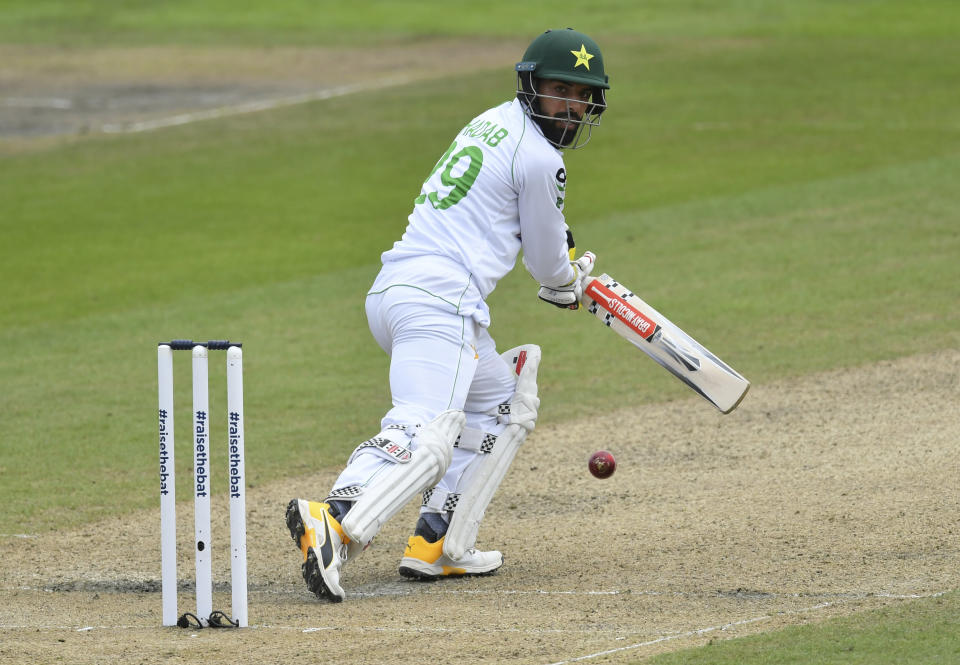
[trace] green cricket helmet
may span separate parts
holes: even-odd
[[[528,114],[540,127],[548,141],[558,148],[573,149],[585,145],[590,139],[592,128],[599,125],[600,116],[606,108],[606,92],[609,88],[609,78],[605,73],[602,53],[595,41],[583,33],[568,28],[563,30],[549,30],[537,37],[528,47],[521,61],[515,67],[518,77],[517,96]],[[571,110],[567,99],[543,94],[538,91],[538,83],[543,80],[555,80],[591,86],[592,90],[590,104],[581,118]],[[574,122],[575,129],[559,128],[557,124],[557,116],[551,116],[541,110],[540,100],[545,98],[556,99],[568,102],[567,112],[561,116]],[[587,130],[584,136],[584,126]]]

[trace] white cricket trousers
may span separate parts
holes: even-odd
[[[397,285],[367,296],[366,305],[368,324],[376,341],[390,356],[390,386],[393,406],[382,419],[381,426],[426,424],[447,409],[459,409],[465,411],[467,428],[478,429],[498,435],[505,427],[497,422],[496,406],[512,399],[517,379],[507,362],[501,358],[489,333],[472,318],[456,314],[449,304],[411,286]],[[366,485],[385,464],[394,464],[374,448],[368,448],[369,454],[356,455],[334,484],[334,489],[355,485]],[[451,492],[457,491],[461,476],[478,453],[456,447],[451,464],[437,488]]]

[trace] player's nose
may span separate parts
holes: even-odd
[[[587,103],[583,101],[575,100],[568,100],[568,110],[574,113],[579,117],[583,116],[585,112],[587,107]]]

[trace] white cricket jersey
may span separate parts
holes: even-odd
[[[566,177],[562,154],[545,139],[537,126],[527,116],[516,98],[480,114],[461,131],[425,181],[401,239],[382,255],[383,267],[370,292],[378,292],[399,284],[413,287],[411,297],[456,308],[457,313],[476,318],[482,326],[489,325],[489,314],[484,300],[514,265],[522,247],[526,268],[539,283],[551,286],[567,285],[576,277],[569,260],[563,211]]]

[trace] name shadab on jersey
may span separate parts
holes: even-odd
[[[430,172],[417,198],[402,239],[383,255],[384,267],[375,287],[405,279],[439,297],[486,312],[485,300],[498,281],[511,270],[522,247],[529,272],[541,283],[564,284],[572,278],[566,248],[566,226],[563,215],[566,177],[561,153],[548,143],[529,119],[517,99],[484,112],[465,126]],[[416,265],[409,265],[409,259],[417,259]]]

